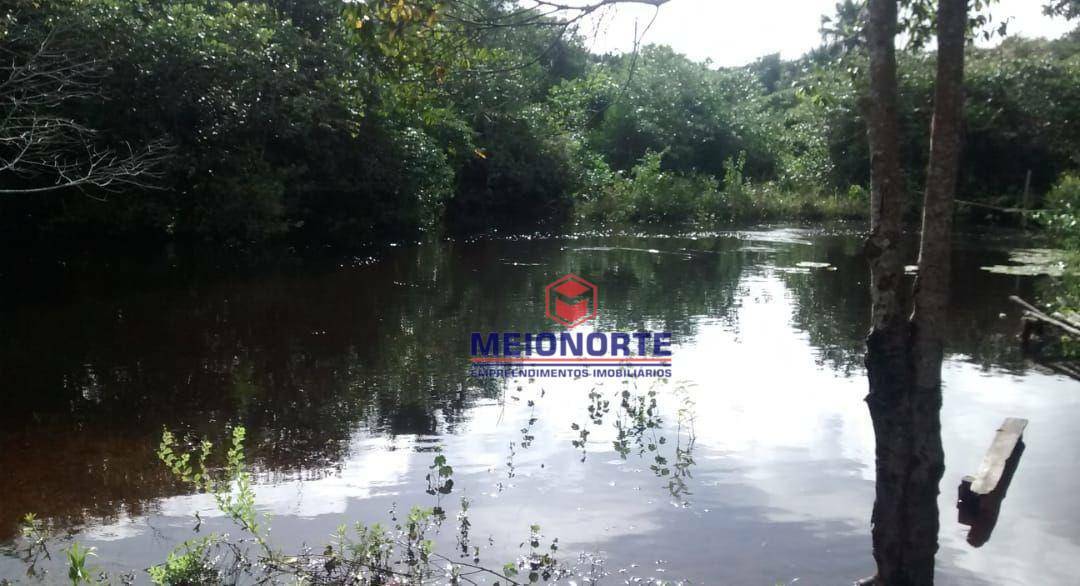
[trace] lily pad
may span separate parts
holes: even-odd
[[[745,252],[768,253],[773,253],[778,252],[778,249],[773,247],[753,245],[748,245],[740,248],[739,250]]]
[[[1065,274],[1067,253],[1063,250],[1053,249],[1018,249],[1010,252],[1009,261],[1016,264],[983,266],[982,269],[992,273],[1023,276],[1029,276],[1046,275],[1054,277],[1059,277]]]
[[[574,248],[575,251],[599,251],[603,252],[618,251],[642,252],[650,254],[661,254],[662,250],[654,249],[637,248],[631,247],[607,246],[593,246],[591,247],[582,247]],[[673,252],[668,252],[665,254],[680,254]]]

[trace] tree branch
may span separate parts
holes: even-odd
[[[0,195],[37,194],[72,188],[114,191],[124,187],[156,190],[162,164],[172,150],[164,140],[158,140],[138,149],[126,143],[120,149],[101,144],[96,131],[64,115],[64,106],[73,101],[89,99],[105,100],[98,84],[102,74],[95,61],[83,59],[57,48],[55,28],[38,40],[16,32],[9,32],[0,48],[0,177],[11,177],[17,186],[12,187],[10,179],[0,190]]]

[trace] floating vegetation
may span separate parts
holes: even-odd
[[[832,271],[834,271],[838,269],[830,263],[824,262],[801,261],[801,262],[796,263],[796,267],[812,269],[822,269]]]
[[[992,273],[1022,276],[1032,276],[1045,275],[1053,277],[1059,277],[1065,275],[1067,255],[1066,251],[1057,249],[1017,249],[1010,252],[1009,261],[1015,264],[1007,265],[994,265],[981,267],[981,269]]]
[[[578,433],[578,439],[572,440],[571,444],[582,452],[581,461],[584,462],[587,457],[587,443],[590,432],[587,428],[575,422],[571,424],[570,429]]]
[[[594,387],[589,394],[590,404],[588,408],[589,415],[594,425],[602,425],[604,417],[610,410],[610,402],[603,397]]]
[[[639,252],[655,255],[664,254],[690,257],[686,254],[678,251],[662,251],[658,249],[649,248],[649,249],[644,248],[626,247],[593,246],[591,247],[581,247],[569,249],[576,252],[596,251],[601,252],[612,252],[616,251],[635,252]]]
[[[753,242],[769,243],[774,244],[801,244],[808,245],[812,243],[806,237],[812,235],[806,231],[794,229],[779,229],[762,232],[756,231],[741,231],[730,234],[736,238]]]
[[[500,259],[499,264],[510,266],[518,266],[527,267],[538,266],[542,266],[542,263],[536,262],[532,262],[516,261],[508,259]]]
[[[757,245],[748,245],[740,248],[739,250],[743,252],[768,253],[774,253],[779,252],[779,249],[773,247]]]

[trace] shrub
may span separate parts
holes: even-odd
[[[220,583],[220,573],[213,563],[208,554],[212,538],[205,538],[186,541],[173,551],[169,553],[165,563],[150,567],[148,572],[153,583],[162,586],[184,586]]]
[[[664,153],[649,152],[632,170],[633,178],[624,184],[622,198],[629,206],[629,211],[625,215],[629,221],[648,224],[682,224],[702,219],[703,204],[709,196],[716,193],[718,189],[717,181],[708,175],[696,173],[680,173],[663,170],[661,164]]]
[[[1047,195],[1043,210],[1038,217],[1054,238],[1064,246],[1073,250],[1080,249],[1080,176],[1068,174],[1060,179]]]

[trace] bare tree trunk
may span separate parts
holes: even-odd
[[[904,192],[901,182],[897,132],[895,39],[897,15],[897,0],[870,0],[869,5],[870,98],[868,120],[872,170],[871,234],[866,247],[872,274],[873,326],[867,341],[867,365],[870,387],[867,401],[875,430],[877,479],[872,531],[877,583],[892,586],[933,585],[939,525],[937,499],[944,464],[940,433],[941,372],[950,272],[952,213],[959,157],[963,98],[964,47],[967,21],[967,0],[939,0],[937,26],[939,45],[934,115],[920,245],[919,270],[911,319],[904,317],[903,261],[900,248]]]
[[[915,290],[915,308],[912,319],[915,325],[917,385],[923,388],[937,388],[940,384],[940,368],[949,290],[952,220],[961,145],[961,127],[963,112],[964,51],[966,42],[967,8],[966,0],[939,0],[937,28],[938,32],[937,72],[935,86],[935,107],[932,124],[930,153],[923,210],[918,275]]]
[[[911,570],[911,584],[933,584],[934,558],[938,546],[939,516],[937,505],[940,480],[944,471],[944,459],[941,437],[940,411],[942,402],[941,373],[950,284],[952,220],[960,154],[964,98],[963,86],[968,0],[939,0],[937,19],[938,52],[930,152],[924,199],[919,258],[912,319],[914,343],[913,354],[915,385],[912,398],[913,456],[908,478],[908,496],[906,504],[908,555],[905,562]]]
[[[903,291],[902,218],[906,196],[900,169],[895,42],[897,26],[897,0],[870,0],[868,7],[869,97],[866,111],[871,158],[871,232],[865,246],[871,270],[872,328],[867,340],[866,364],[869,378],[869,393],[866,398],[874,427],[876,446],[876,491],[872,522],[873,551],[880,578],[895,576],[902,572],[905,537],[904,509],[907,463],[911,458],[908,394],[913,377],[909,356],[910,338]]]

